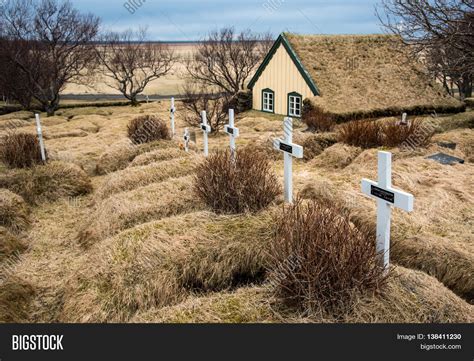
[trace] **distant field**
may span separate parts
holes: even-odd
[[[185,76],[185,68],[184,64],[186,60],[190,58],[196,47],[196,43],[173,43],[169,45],[173,50],[179,59],[171,73],[164,77],[154,81],[148,85],[144,94],[151,96],[167,96],[180,94],[185,83],[182,76]],[[73,95],[95,95],[100,94],[112,96],[113,95],[121,96],[120,92],[107,85],[110,80],[106,76],[102,76],[95,79],[95,81],[89,86],[74,84],[68,84],[62,94],[70,97]],[[89,99],[80,99],[84,101],[89,101]],[[94,99],[99,101],[104,99]]]

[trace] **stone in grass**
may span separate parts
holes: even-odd
[[[457,146],[457,144],[453,142],[438,142],[437,144],[441,147],[447,148],[450,149],[455,150]]]
[[[449,155],[444,153],[437,153],[426,158],[429,159],[434,160],[441,164],[446,165],[460,164],[464,164],[465,160],[455,157]]]

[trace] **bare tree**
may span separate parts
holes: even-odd
[[[472,97],[472,86],[474,74],[474,2],[470,0],[382,0],[382,4],[377,10],[377,14],[381,22],[389,32],[400,36],[413,50],[414,54],[427,61],[428,66],[434,76],[440,80],[448,91],[452,91],[449,82],[454,82],[458,87],[461,97]]]
[[[192,59],[186,63],[186,67],[188,75],[193,81],[202,83],[211,87],[216,87],[223,92],[234,95],[245,88],[246,83],[259,65],[271,45],[271,38],[269,34],[264,35],[256,34],[248,30],[238,33],[232,28],[224,28],[220,30],[211,32],[208,37],[199,43],[197,50]]]
[[[82,14],[74,8],[69,1],[49,0],[42,0],[38,2],[30,0],[8,0],[4,3],[2,15],[0,17],[0,41],[2,62],[10,72],[0,72],[0,83],[9,96],[26,107],[30,107],[32,102],[38,104],[51,116],[59,106],[60,94],[67,83],[79,82],[93,70],[95,55],[91,43],[96,37],[99,27],[99,18],[90,14]]]
[[[132,105],[138,105],[137,96],[144,91],[146,87],[150,82],[159,78],[169,73],[175,62],[175,55],[167,45],[160,43],[151,43],[146,41],[146,29],[141,29],[136,32],[129,30],[122,33],[117,33],[111,32],[104,35],[100,45],[96,47],[97,55],[101,65],[104,69],[104,75],[112,79],[112,83],[107,85],[123,93],[124,97],[131,101]]]
[[[211,89],[202,84],[200,85],[187,85],[183,90],[183,105],[186,111],[185,120],[190,126],[198,126],[201,122],[201,112],[205,110],[206,112],[208,122],[213,132],[219,132],[227,121],[227,117],[228,111],[231,106],[232,98],[225,94],[213,93]]]

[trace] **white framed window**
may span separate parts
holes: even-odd
[[[270,112],[273,113],[274,111],[274,92],[270,89],[264,89],[262,92],[262,110],[266,112]]]
[[[296,93],[290,93],[288,96],[288,115],[294,117],[301,117],[302,113],[302,97],[300,94]]]

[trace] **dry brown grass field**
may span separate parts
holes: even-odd
[[[180,94],[185,84],[185,63],[187,59],[190,59],[196,47],[193,43],[174,43],[168,45],[177,57],[177,61],[174,66],[171,72],[165,76],[157,80],[150,82],[147,87],[143,95],[161,95],[163,96]],[[68,84],[62,92],[62,94],[89,95],[100,99],[100,94],[106,94],[121,95],[120,92],[107,85],[111,82],[105,75],[99,75],[86,85],[76,84],[72,83]]]
[[[134,146],[127,138],[127,124],[135,115],[156,115],[168,121],[169,102],[155,102],[135,107],[119,107],[63,109],[52,117],[42,116],[46,146],[52,163],[22,172],[0,165],[0,186],[9,189],[0,191],[0,234],[7,249],[1,249],[0,322],[265,322],[474,322],[474,278],[474,111],[434,119],[439,129],[428,148],[405,151],[393,148],[393,186],[415,194],[415,211],[411,214],[394,211],[392,233],[393,244],[391,277],[381,293],[358,297],[351,309],[337,317],[320,312],[304,313],[283,307],[275,297],[266,275],[274,214],[280,212],[283,200],[279,198],[268,208],[256,214],[217,215],[193,195],[192,182],[195,166],[202,161],[202,134],[196,128],[197,140],[188,154],[181,149],[181,138],[185,125],[182,104],[177,103],[177,135],[175,139]],[[376,203],[360,193],[361,177],[376,178],[377,149],[363,149],[323,141],[321,146],[312,146],[306,157],[294,165],[295,192],[305,199],[337,201],[350,211],[354,221],[374,227]],[[272,157],[273,167],[282,181],[283,157],[271,148],[271,139],[282,134],[282,118],[249,111],[236,117],[241,136],[237,142],[238,148],[250,144],[263,146]],[[5,134],[13,120],[21,131],[35,133],[33,115],[26,111],[0,116],[0,135]],[[448,166],[424,158],[440,151],[464,158],[467,163]],[[298,144],[311,144],[318,141],[302,124],[296,124],[294,139]],[[228,136],[220,134],[210,137],[210,151],[228,147]],[[456,141],[456,150],[442,148],[437,142]]]

